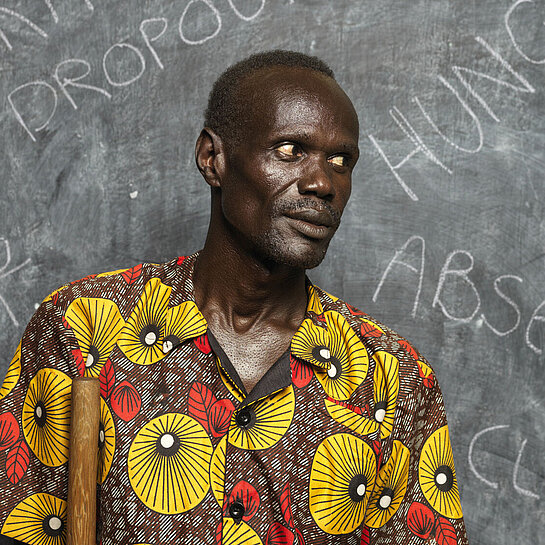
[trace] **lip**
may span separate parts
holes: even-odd
[[[317,227],[332,227],[335,223],[330,213],[324,210],[322,211],[310,208],[306,208],[298,210],[285,212],[285,215],[289,218],[305,222]]]
[[[305,209],[286,213],[285,216],[293,227],[302,234],[309,238],[316,239],[324,239],[329,237],[334,224],[333,220],[329,213],[310,209]]]

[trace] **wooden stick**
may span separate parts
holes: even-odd
[[[96,499],[98,456],[98,441],[100,410],[100,384],[97,378],[90,378],[78,377],[73,380],[72,387],[71,421],[69,463],[69,478],[67,524],[67,545],[96,545]]]

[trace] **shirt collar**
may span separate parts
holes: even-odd
[[[329,369],[330,364],[327,360],[326,353],[329,342],[329,333],[319,289],[314,286],[308,277],[306,276],[307,306],[302,323],[293,337],[290,346],[291,354],[298,358],[323,369]],[[190,301],[194,304],[195,321],[199,326],[189,331],[184,341],[200,337],[208,328],[206,320],[198,308],[195,301],[193,279],[194,268],[199,252],[197,252],[189,256],[178,258],[177,263],[179,270],[177,290],[183,301]]]

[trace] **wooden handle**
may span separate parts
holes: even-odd
[[[97,378],[90,378],[78,377],[73,380],[72,387],[71,421],[69,463],[69,478],[67,524],[67,545],[96,545],[96,500],[98,453],[98,441],[100,410],[100,384]]]

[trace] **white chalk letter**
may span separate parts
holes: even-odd
[[[219,12],[212,2],[209,0],[190,0],[183,12],[180,18],[179,23],[179,33],[180,37],[186,44],[193,45],[198,45],[204,43],[209,40],[213,38],[220,32],[222,25],[222,20]],[[201,2],[205,4],[212,12],[216,20],[217,25],[215,31],[211,34],[201,39],[197,40],[192,40],[187,38],[183,30],[184,22],[187,13],[191,5],[197,2]]]
[[[34,31],[38,34],[44,38],[48,37],[47,33],[44,31],[34,23],[24,16],[8,8],[0,7],[0,13],[5,13],[15,18],[24,23]],[[0,39],[5,43],[9,50],[12,50],[13,47],[5,34],[0,29]]]
[[[523,488],[518,485],[518,473],[523,452],[527,442],[527,439],[524,439],[519,450],[515,464],[513,472],[513,485],[515,489],[519,494],[536,499],[540,499],[539,495],[535,493]]]
[[[452,70],[460,81],[468,91],[481,105],[485,110],[496,122],[501,121],[485,100],[473,87],[469,82],[461,73],[471,74],[518,92],[529,93],[535,93],[535,88],[522,75],[515,71],[509,62],[496,51],[482,38],[478,36],[474,39],[480,44],[500,63],[503,68],[517,79],[523,86],[516,85],[490,75],[469,68],[458,66],[452,66]]]
[[[55,23],[58,23],[59,19],[58,15],[52,4],[51,0],[43,0],[46,2],[45,3],[50,11],[52,16]]]
[[[91,68],[89,63],[82,59],[68,59],[58,64],[55,68],[54,77],[63,93],[74,108],[74,109],[78,109],[76,103],[66,89],[69,86],[77,88],[92,90],[100,93],[111,99],[112,95],[104,89],[92,85],[80,83],[75,83],[85,78],[90,72]],[[67,64],[84,65],[85,69],[84,73],[74,77],[68,77],[64,76],[61,80],[59,73],[61,68]]]
[[[483,435],[487,433],[495,430],[509,428],[509,425],[497,425],[485,429],[477,433],[473,438],[470,443],[468,453],[468,460],[469,466],[472,471],[478,479],[494,489],[498,489],[498,483],[490,481],[486,479],[477,471],[473,462],[473,451],[476,441]]]
[[[509,329],[503,332],[498,330],[491,325],[484,314],[480,314],[485,324],[497,335],[501,337],[508,335],[517,329],[520,323],[521,315],[520,309],[516,303],[509,297],[500,290],[499,284],[502,280],[507,278],[516,280],[521,283],[524,281],[520,277],[513,275],[502,275],[494,280],[494,288],[499,297],[507,303],[515,310],[517,317],[514,325]]]
[[[33,81],[19,86],[8,94],[7,99],[14,113],[17,120],[29,135],[33,141],[36,141],[33,131],[25,121],[20,111],[15,105],[12,97],[17,93],[28,87],[38,87],[49,91],[53,96],[53,106],[46,120],[39,126],[34,129],[35,132],[42,130],[46,127],[55,113],[58,100],[56,91],[50,84],[44,81]],[[29,101],[25,99],[24,103],[28,105]],[[46,101],[40,101],[41,105]]]
[[[477,153],[482,149],[484,137],[481,124],[478,118],[472,110],[454,87],[447,81],[443,77],[439,75],[438,78],[441,83],[450,90],[472,119],[476,127],[479,139],[478,145],[474,148],[467,148],[455,143],[443,133],[422,105],[418,97],[414,97],[413,100],[417,105],[428,122],[444,141],[460,151],[468,153]]]
[[[131,84],[138,80],[142,76],[145,71],[146,66],[145,59],[143,55],[138,48],[128,43],[116,43],[109,48],[104,54],[102,64],[104,73],[108,82],[115,87],[123,87]],[[135,76],[123,81],[113,81],[106,66],[106,61],[109,56],[116,48],[121,50],[126,49],[136,54],[140,64],[140,70]]]
[[[545,64],[545,58],[541,59],[533,59],[526,55],[522,50],[516,40],[512,31],[510,24],[510,20],[511,16],[515,10],[518,6],[524,3],[534,3],[534,0],[518,0],[510,7],[505,16],[505,26],[513,45],[518,53],[526,60],[531,63],[536,64]]]
[[[530,333],[535,321],[536,322],[545,322],[545,316],[538,314],[541,309],[545,306],[545,299],[538,306],[535,310],[526,329],[525,339],[528,346],[534,352],[539,355],[543,355],[543,349],[536,346],[530,339]]]
[[[163,35],[167,28],[168,22],[166,18],[160,17],[162,18],[154,18],[143,20],[140,25],[139,29],[142,36],[155,61],[162,70],[164,67],[155,49],[152,47],[151,42],[155,41]],[[156,23],[162,23],[162,29],[157,33],[151,37],[147,34],[146,29],[149,24],[153,24]]]
[[[238,17],[243,20],[246,21],[250,21],[256,18],[262,11],[265,5],[266,1],[267,0],[260,0],[261,5],[260,6],[254,14],[250,16],[246,16],[240,12],[234,4],[234,0],[228,0],[230,6]]]
[[[480,296],[473,282],[469,279],[468,274],[473,268],[474,261],[473,257],[469,252],[462,250],[455,250],[449,254],[441,271],[436,292],[434,298],[432,306],[439,306],[446,317],[452,320],[463,323],[468,323],[474,318],[480,307]],[[465,282],[471,289],[476,299],[476,305],[472,313],[464,317],[455,316],[448,311],[441,299],[441,295],[447,275],[455,278],[459,278]],[[449,269],[451,262],[458,253],[469,258],[470,263],[468,267],[459,269]]]
[[[378,142],[373,135],[367,135],[379,153],[398,182],[407,194],[413,201],[417,201],[418,197],[399,175],[398,170],[412,157],[417,153],[422,152],[431,161],[443,169],[449,174],[453,172],[442,163],[424,143],[419,135],[398,108],[394,107],[388,112],[394,121],[413,145],[413,149],[402,159],[397,164],[393,164],[387,156]]]
[[[385,270],[375,291],[372,298],[373,302],[375,302],[387,276],[390,272],[394,265],[400,265],[406,267],[411,271],[418,274],[418,285],[411,315],[415,318],[422,286],[425,264],[425,239],[419,236],[411,236],[405,243],[402,248],[397,251]],[[412,265],[401,259],[410,245],[415,241],[419,243],[421,247],[420,252],[420,268],[418,269]]]

